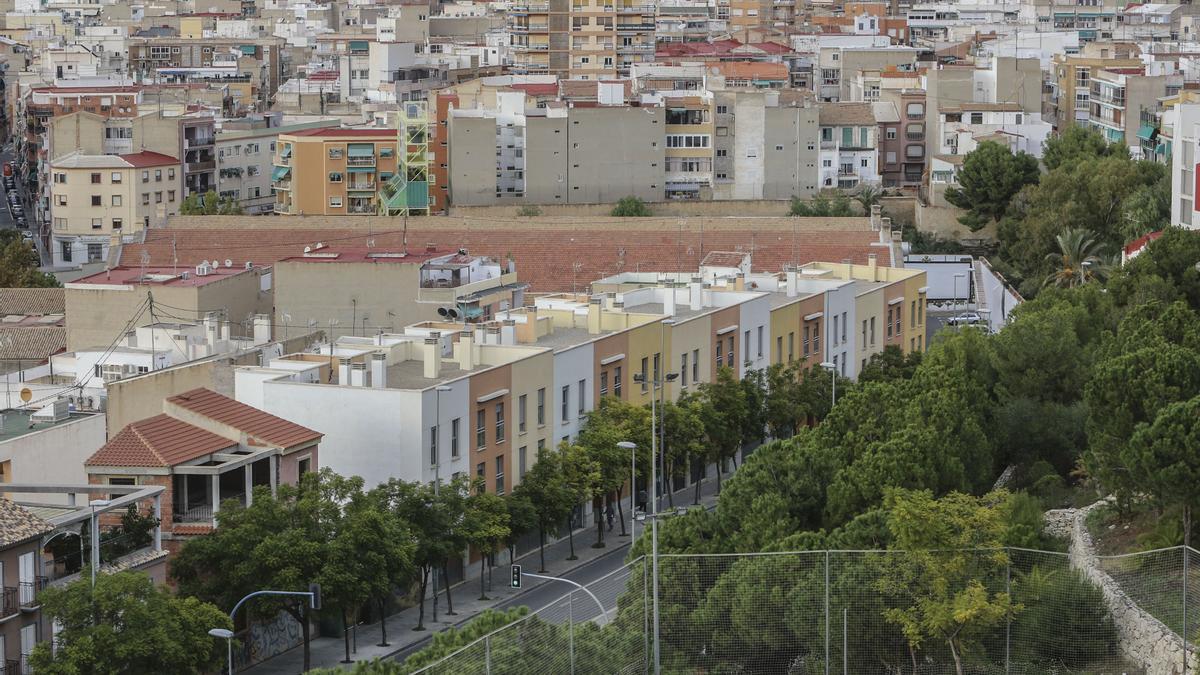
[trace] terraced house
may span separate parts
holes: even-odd
[[[380,211],[379,192],[383,185],[391,180],[398,170],[398,135],[395,129],[375,128],[353,129],[317,128],[279,135],[276,143],[271,180],[275,196],[274,213],[293,215],[374,215]]]

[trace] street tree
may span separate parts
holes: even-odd
[[[480,600],[487,600],[485,581],[485,567],[491,555],[495,553],[500,543],[508,537],[510,531],[505,499],[493,493],[486,492],[483,488],[482,481],[479,479],[476,491],[466,499],[463,521],[463,534],[465,541],[480,554]]]
[[[0,230],[0,287],[9,288],[34,288],[57,287],[61,285],[53,275],[39,271],[40,258],[32,243],[23,240],[16,229]]]
[[[673,480],[684,475],[690,458],[703,458],[705,446],[703,424],[695,398],[681,397],[678,402],[666,401],[660,410],[660,418],[662,441],[659,451],[662,455],[662,461],[665,465],[663,480],[667,487],[666,492],[670,506],[675,507],[674,499]],[[647,445],[647,452],[643,453],[645,460],[639,460],[638,465],[643,479],[648,483],[648,462],[649,454]],[[697,501],[699,491],[697,486]]]
[[[717,464],[717,494],[721,489],[721,482],[726,460],[735,457],[744,439],[744,421],[749,415],[745,391],[731,369],[725,366],[719,370],[715,381],[700,384],[701,415],[706,441],[711,455],[709,459]]]
[[[1005,216],[1011,199],[1022,187],[1038,182],[1039,172],[1037,159],[1024,152],[1012,153],[1006,146],[986,140],[965,156],[962,167],[957,176],[958,186],[946,190],[945,197],[951,204],[967,211],[958,220],[972,231],[977,231],[989,224],[997,222]]]
[[[414,545],[412,560],[419,573],[418,621],[413,630],[424,630],[425,602],[430,578],[446,559],[458,550],[446,534],[450,529],[447,512],[443,509],[432,485],[392,479],[372,490],[372,499],[380,503],[396,522],[407,526]],[[443,485],[438,491],[448,488]]]
[[[547,532],[552,531],[560,524],[569,519],[571,511],[576,502],[575,497],[565,478],[562,454],[557,450],[543,450],[538,453],[536,462],[514,491],[528,500],[536,515],[536,525],[539,536],[540,573],[546,572],[544,549]]]
[[[605,503],[615,494],[619,505],[622,488],[630,476],[629,452],[617,445],[622,442],[647,442],[650,418],[648,409],[621,400],[615,397],[603,397],[596,408],[590,413],[577,438],[577,444],[586,451],[598,470],[598,481],[592,487],[591,496],[597,527],[597,547],[603,547],[604,522],[603,511]],[[622,530],[624,517],[621,513]]]
[[[807,418],[807,409],[803,400],[798,369],[792,364],[774,363],[767,368],[765,376],[767,393],[764,404],[764,417],[766,428],[773,439],[788,439],[795,434]]]
[[[509,564],[515,563],[515,548],[518,541],[526,535],[538,529],[538,513],[528,492],[520,489],[520,484],[504,496],[505,502],[505,509],[509,517],[509,532],[503,543],[509,552]],[[523,481],[527,479],[528,473]]]
[[[560,444],[558,451],[561,464],[561,478],[569,496],[570,506],[566,513],[566,524],[570,546],[570,554],[567,560],[576,560],[573,538],[575,508],[585,501],[595,498],[602,488],[601,476],[602,472],[600,464],[592,454],[582,446],[565,442]]]
[[[86,577],[63,586],[47,588],[39,593],[43,617],[56,627],[53,641],[45,640],[34,647],[29,664],[35,672],[56,675],[117,675],[127,673],[197,673],[217,671],[225,659],[224,645],[216,642],[207,632],[214,628],[233,629],[229,616],[218,607],[193,597],[177,597],[142,572],[129,571],[97,576],[94,589]]]

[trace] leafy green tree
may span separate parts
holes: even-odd
[[[40,258],[32,243],[23,240],[16,230],[0,230],[0,287],[11,288],[34,288],[57,287],[62,286],[53,275],[39,271]]]
[[[1126,241],[1131,241],[1151,232],[1163,229],[1169,224],[1171,212],[1171,185],[1169,172],[1164,171],[1156,182],[1140,186],[1131,193],[1124,203],[1125,219],[1120,233]]]
[[[603,511],[606,502],[615,494],[619,508],[620,496],[623,486],[630,477],[630,464],[629,453],[617,444],[623,442],[635,442],[639,447],[634,451],[648,456],[648,435],[650,419],[649,410],[614,397],[603,397],[598,406],[590,413],[577,438],[577,444],[585,450],[598,469],[598,480],[591,491],[594,515],[597,526],[597,547],[603,547],[604,522]],[[623,511],[620,516],[623,531]]]
[[[594,498],[600,489],[602,469],[595,457],[583,446],[564,443],[559,445],[561,479],[566,488],[570,506],[565,513],[567,531],[570,544],[570,554],[567,560],[576,560],[573,539],[574,524],[572,518],[575,508],[587,499]]]
[[[537,511],[528,492],[520,489],[520,484],[515,489],[505,495],[505,509],[509,516],[509,533],[505,540],[505,545],[509,552],[509,558],[510,564],[515,562],[515,547],[518,540],[537,529],[538,525],[538,516]]]
[[[704,443],[703,424],[695,398],[681,397],[678,402],[666,401],[659,411],[663,442],[659,449],[666,467],[664,480],[669,486],[671,480],[684,475],[688,461],[692,458],[702,458],[705,450]],[[644,460],[639,459],[638,466],[643,479],[648,482],[648,468],[649,455],[646,453]],[[668,488],[667,495],[670,507],[675,507],[674,490]]]
[[[1006,214],[1010,201],[1022,187],[1038,182],[1039,172],[1037,159],[1023,151],[1014,155],[1007,147],[995,142],[985,141],[965,156],[962,169],[958,173],[958,186],[947,189],[945,195],[948,202],[969,212],[958,220],[972,231],[977,231],[989,224],[1001,220]]]
[[[1191,521],[1192,512],[1200,501],[1200,496],[1195,488],[1200,480],[1200,395],[1186,400],[1173,403],[1163,408],[1150,424],[1140,424],[1129,442],[1125,454],[1131,477],[1137,486],[1162,504],[1180,507],[1182,514],[1185,544],[1190,544]]]
[[[544,549],[546,533],[569,518],[572,509],[577,502],[576,498],[565,478],[561,452],[555,450],[544,450],[539,452],[536,462],[514,491],[528,499],[534,509],[539,537],[540,572],[546,572]]]
[[[788,216],[805,217],[850,217],[854,215],[849,195],[835,191],[821,191],[807,202],[798,197],[792,197]]]
[[[871,207],[880,203],[883,193],[881,189],[873,185],[863,185],[852,198],[861,206],[864,214],[870,215]]]
[[[1107,277],[1110,265],[1109,261],[1106,257],[1104,247],[1090,230],[1068,228],[1055,237],[1058,250],[1047,254],[1046,259],[1053,267],[1053,271],[1046,277],[1045,284],[1063,287],[1071,287]]]
[[[94,590],[89,579],[81,578],[65,586],[47,588],[39,594],[43,616],[57,626],[53,647],[49,640],[38,643],[30,656],[30,664],[36,672],[60,675],[92,674],[115,675],[126,673],[192,673],[217,671],[225,660],[225,648],[207,634],[211,628],[233,628],[229,618],[220,608],[191,597],[175,597],[166,588],[159,587],[144,573],[130,571],[97,575]]]
[[[773,438],[778,439],[789,438],[797,432],[806,419],[808,411],[803,396],[797,367],[791,364],[776,363],[769,366],[766,370],[765,376],[767,392],[763,408],[764,420],[768,431]]]
[[[1122,304],[1134,306],[1148,300],[1147,296],[1169,303],[1175,300],[1185,300],[1191,309],[1200,311],[1200,271],[1195,264],[1200,258],[1200,232],[1176,227],[1169,227],[1164,229],[1161,237],[1154,241],[1139,255],[1127,264],[1109,281],[1108,288]]]
[[[467,499],[463,525],[465,541],[480,554],[481,590],[480,600],[487,600],[485,581],[485,566],[490,555],[495,553],[499,545],[510,533],[505,499],[481,489]]]
[[[1011,658],[1013,663],[1032,664],[1039,673],[1064,668],[1082,673],[1108,657],[1117,657],[1118,634],[1101,589],[1091,582],[1079,571],[1058,565],[1046,566],[1035,565],[1027,571],[1018,569],[1013,572],[1013,600],[1023,607],[1012,622],[1011,633],[1013,637]]]
[[[616,217],[648,217],[652,215],[651,211],[643,200],[634,196],[627,196],[620,199],[611,211],[611,216]]]
[[[1010,563],[1007,551],[1001,548],[1007,528],[1005,508],[1009,495],[1001,490],[979,498],[954,492],[938,500],[928,491],[912,491],[896,488],[888,491],[885,501],[894,546],[905,554],[880,557],[880,574],[875,588],[898,603],[884,612],[885,619],[899,627],[914,652],[930,641],[943,642],[949,649],[959,675],[964,673],[963,659],[972,642],[1023,609],[1006,592],[988,592],[988,581],[1002,574]]]
[[[995,371],[997,396],[1001,398],[1020,398],[1068,404],[1080,399],[1088,374],[1089,361],[1082,326],[1086,320],[1084,308],[1068,302],[1050,302],[1048,298],[1046,302],[1026,303],[1013,313],[1014,320],[991,339],[991,368]]]
[[[184,215],[241,215],[243,211],[242,207],[231,197],[220,198],[214,190],[209,190],[206,194],[193,193],[184,199],[180,207],[180,213]]]
[[[858,382],[886,381],[893,379],[908,379],[912,377],[921,362],[923,353],[918,351],[913,351],[906,355],[900,347],[895,345],[888,345],[883,350],[872,355],[859,375]]]
[[[1062,166],[1067,166],[1085,160],[1119,154],[1127,154],[1124,148],[1115,144],[1109,144],[1100,132],[1082,125],[1072,125],[1064,133],[1048,137],[1044,144],[1042,161],[1048,170],[1052,171]]]
[[[721,480],[727,459],[735,457],[744,439],[744,421],[750,414],[744,389],[730,368],[724,367],[719,370],[715,381],[700,384],[701,417],[708,446],[712,454],[711,460],[717,462],[717,494],[721,492]]]

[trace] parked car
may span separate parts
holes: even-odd
[[[11,162],[5,162],[3,165],[3,176],[10,177],[13,175],[13,168]]]
[[[982,323],[983,319],[977,312],[964,312],[948,319],[947,324],[952,326],[971,325]]]
[[[25,231],[21,233],[22,240],[26,241],[33,242],[33,235],[29,231]]]

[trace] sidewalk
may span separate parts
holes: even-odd
[[[493,586],[487,592],[488,601],[479,601],[479,562],[467,567],[466,578],[451,588],[455,615],[447,617],[444,591],[440,593],[438,623],[432,622],[431,601],[427,598],[425,605],[425,631],[414,631],[419,610],[415,606],[389,616],[387,622],[388,646],[380,646],[381,628],[379,623],[357,626],[357,652],[353,651],[353,631],[351,659],[365,661],[416,651],[415,645],[428,641],[437,631],[466,623],[484,610],[496,607],[549,581],[526,578],[520,590],[510,589],[508,582],[507,555],[502,551],[497,557],[497,567],[493,574]],[[596,530],[594,521],[591,526],[578,529],[574,534],[576,561],[566,561],[570,551],[570,541],[566,538],[545,544],[546,576],[560,576],[612,555],[614,568],[619,566],[628,551],[630,536],[620,537],[621,525],[615,521],[611,532],[605,530],[605,548],[592,548]],[[312,668],[353,667],[341,662],[345,657],[344,640],[340,636],[314,638],[310,643],[310,663]],[[293,675],[302,672],[303,648],[298,647],[239,672],[256,675]],[[706,474],[701,493],[701,505],[711,507],[716,501],[716,471],[713,465]],[[516,560],[526,571],[537,572],[539,568],[539,553],[536,547],[529,551],[519,552]],[[695,486],[690,484],[674,494],[676,506],[691,507]],[[627,498],[623,502],[627,534],[629,529],[630,510]],[[638,539],[643,536],[643,523],[638,523]],[[662,500],[664,510],[670,509],[666,496]],[[727,472],[721,479],[727,481],[732,472]],[[584,522],[592,522],[590,511]]]

